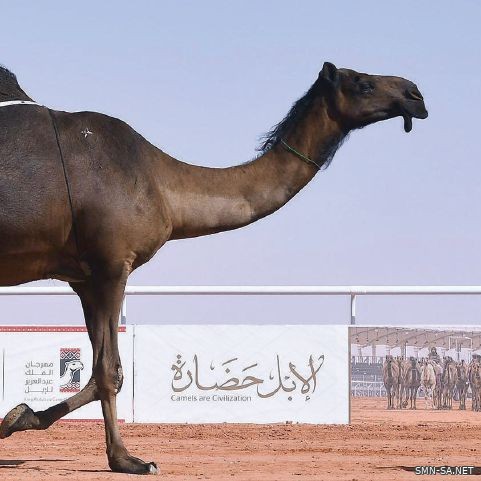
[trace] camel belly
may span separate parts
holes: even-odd
[[[37,253],[22,253],[24,254],[4,255],[0,255],[0,286],[8,286],[17,285],[37,280],[48,279],[52,278],[68,282],[81,282],[85,280],[87,275],[73,256],[44,255]]]
[[[43,272],[45,272],[45,261],[37,256],[35,255],[21,254],[23,255],[0,255],[0,285],[3,286],[16,285],[35,280],[43,279]]]

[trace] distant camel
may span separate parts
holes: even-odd
[[[442,365],[437,362],[433,360],[428,361],[433,367],[436,377],[436,381],[433,393],[433,399],[434,405],[437,410],[442,408],[443,374],[443,369]]]
[[[408,388],[406,382],[407,384],[407,374],[410,367],[410,361],[401,356],[397,358],[398,363],[399,367],[399,394],[398,399],[399,409],[406,408],[408,404],[409,394]]]
[[[307,93],[295,103],[285,118],[265,136],[258,156],[250,162],[227,168],[207,168],[179,161],[151,144],[124,122],[100,113],[55,111],[35,103],[20,87],[15,76],[6,69],[0,68],[0,285],[11,285],[51,278],[67,281],[80,298],[93,351],[92,376],[81,392],[49,409],[36,412],[23,403],[6,414],[0,427],[0,437],[4,438],[17,431],[47,428],[60,418],[90,402],[100,400],[105,423],[108,462],[112,471],[135,474],[155,474],[158,466],[130,455],[121,438],[117,420],[116,399],[124,381],[118,346],[118,319],[128,277],[134,270],[150,260],[165,243],[171,240],[197,237],[240,228],[272,214],[289,201],[321,171],[329,165],[336,151],[351,131],[398,116],[403,118],[405,132],[411,131],[413,117],[423,119],[428,116],[422,96],[415,84],[401,77],[371,75],[337,67],[327,61]],[[318,211],[311,211],[320,214],[332,203],[320,196]],[[170,122],[162,111],[158,109],[159,122]],[[320,250],[328,237],[326,233],[317,243]],[[302,228],[300,223],[291,234],[296,237]],[[184,131],[185,142],[193,142]]]
[[[471,389],[472,397],[472,411],[481,411],[481,364],[477,358],[471,361],[468,368],[468,378]]]
[[[452,403],[454,391],[457,381],[457,372],[456,367],[454,362],[451,357],[446,357],[444,360],[443,372],[442,377],[442,407],[446,409],[452,409]]]
[[[403,383],[406,395],[405,408],[407,405],[409,399],[410,405],[410,409],[416,409],[416,403],[417,393],[419,388],[421,384],[421,375],[417,360],[415,358],[411,358],[404,363],[405,368],[404,379]]]
[[[387,394],[388,402],[387,409],[395,409],[395,398],[398,393],[399,383],[399,367],[398,363],[392,356],[388,355],[385,359],[383,366],[383,378],[384,384]]]
[[[433,363],[425,359],[422,364],[421,371],[421,385],[425,394],[425,408],[428,409],[428,404],[430,404],[430,408],[433,409],[434,405],[433,395],[436,384],[436,375]]]
[[[406,401],[405,377],[406,363],[406,359],[402,356],[397,356],[397,362],[399,367],[398,396],[398,408],[401,409],[405,408],[407,404]]]
[[[466,396],[468,387],[468,383],[467,368],[463,359],[461,362],[456,363],[457,377],[456,385],[456,389],[458,393],[459,399],[459,410],[466,410]]]

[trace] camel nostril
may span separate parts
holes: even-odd
[[[424,100],[422,94],[416,89],[410,89],[412,90],[406,89],[405,94],[406,97],[413,100],[417,100],[422,101]]]

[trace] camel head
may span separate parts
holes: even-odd
[[[428,115],[422,95],[414,83],[401,77],[389,76],[371,75],[344,68],[340,69],[326,61],[319,75],[318,82],[324,86],[328,93],[327,98],[329,106],[329,114],[347,131],[363,127],[376,122],[400,116],[404,118],[404,130],[409,133],[412,128],[412,118],[426,119]]]

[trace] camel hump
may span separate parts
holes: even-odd
[[[16,76],[9,70],[5,66],[0,65],[0,102],[12,100],[32,100],[23,90],[19,85]]]

